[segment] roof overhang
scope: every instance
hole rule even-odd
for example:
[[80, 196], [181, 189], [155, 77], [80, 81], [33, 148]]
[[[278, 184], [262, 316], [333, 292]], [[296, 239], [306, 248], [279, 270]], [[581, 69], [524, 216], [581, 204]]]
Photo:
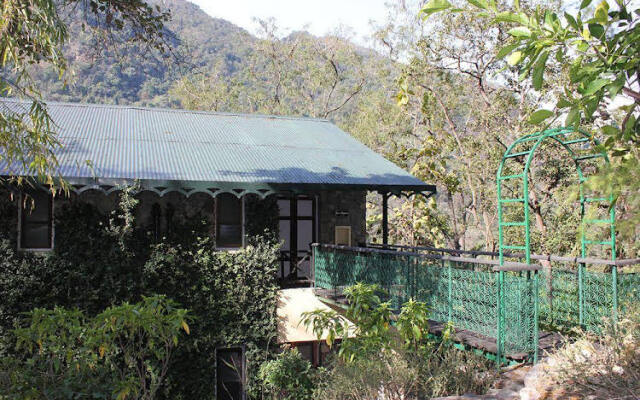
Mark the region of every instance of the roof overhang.
[[142, 191], [151, 191], [161, 196], [171, 193], [176, 192], [188, 197], [197, 193], [202, 193], [215, 197], [226, 192], [239, 197], [249, 194], [254, 194], [264, 198], [270, 195], [279, 193], [310, 194], [323, 191], [370, 191], [399, 196], [423, 195], [428, 197], [436, 193], [436, 186], [427, 184], [419, 185], [381, 185], [369, 183], [363, 184], [298, 183], [292, 182], [279, 183], [257, 182], [214, 182], [163, 180], [146, 180], [106, 178], [64, 177], [65, 182], [70, 185], [70, 190], [77, 194], [93, 190], [100, 191], [108, 195], [127, 186], [137, 186]]

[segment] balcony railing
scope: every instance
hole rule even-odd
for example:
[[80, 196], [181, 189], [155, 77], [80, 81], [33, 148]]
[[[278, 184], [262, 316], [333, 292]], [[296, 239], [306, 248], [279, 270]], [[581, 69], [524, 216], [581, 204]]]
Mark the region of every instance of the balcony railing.
[[[618, 299], [632, 299], [640, 301], [640, 271], [636, 269], [640, 259], [613, 261], [537, 255], [531, 258], [564, 264], [562, 268], [543, 269], [540, 264], [530, 265], [518, 262], [507, 262], [500, 266], [495, 252], [471, 252], [423, 247], [381, 246], [351, 247], [315, 244], [313, 249], [312, 269], [316, 288], [321, 295], [339, 298], [344, 288], [359, 282], [379, 285], [386, 291], [393, 306], [398, 308], [410, 298], [426, 302], [431, 308], [432, 319], [437, 322], [451, 321], [455, 327], [492, 343], [484, 348], [496, 354], [500, 361], [505, 357], [520, 358], [526, 355], [535, 359], [538, 349], [539, 323], [563, 325], [569, 327], [581, 325], [597, 332], [604, 318], [619, 313], [625, 307], [618, 304]], [[591, 267], [581, 271], [570, 266], [588, 263]], [[519, 255], [507, 255], [517, 259]]]

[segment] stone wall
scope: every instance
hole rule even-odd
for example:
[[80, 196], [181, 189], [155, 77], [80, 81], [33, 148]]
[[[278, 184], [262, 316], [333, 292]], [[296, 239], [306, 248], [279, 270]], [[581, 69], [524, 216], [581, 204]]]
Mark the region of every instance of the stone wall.
[[335, 226], [351, 226], [351, 243], [353, 247], [366, 242], [366, 192], [362, 191], [324, 191], [319, 194], [318, 199], [318, 214], [319, 218], [318, 225], [319, 243], [335, 243]]
[[[198, 193], [188, 197], [176, 192], [171, 192], [161, 197], [150, 191], [142, 191], [135, 196], [139, 201], [135, 214], [136, 223], [140, 226], [154, 226], [153, 208], [156, 204], [160, 212], [159, 223], [161, 232], [166, 232], [169, 228], [170, 221], [180, 224], [203, 221], [210, 226], [212, 238], [215, 234], [215, 200], [206, 194]], [[358, 191], [323, 191], [317, 194], [317, 228], [318, 236], [316, 240], [322, 243], [335, 243], [335, 226], [351, 226], [351, 242], [353, 246], [366, 242], [366, 192]], [[245, 223], [248, 235], [253, 231], [262, 233], [264, 228], [253, 226], [258, 219], [260, 224], [268, 224], [273, 230], [277, 225], [277, 205], [275, 205], [275, 196], [269, 196], [266, 201], [256, 199], [245, 203]], [[107, 215], [118, 207], [119, 193], [115, 192], [107, 196], [101, 191], [91, 190], [77, 195], [72, 193], [69, 198], [59, 197], [55, 199], [55, 210], [62, 209], [67, 202], [78, 200], [93, 204], [103, 213]], [[249, 217], [254, 220], [252, 224], [248, 221]]]
[[[171, 222], [182, 224], [196, 220], [205, 220], [211, 225], [211, 235], [215, 232], [214, 228], [215, 202], [209, 195], [202, 193], [196, 193], [188, 198], [177, 192], [171, 192], [161, 197], [153, 191], [142, 191], [134, 197], [139, 200], [135, 213], [135, 222], [140, 226], [153, 226], [153, 207], [157, 204], [160, 212], [159, 221], [161, 233], [167, 231]], [[92, 190], [77, 195], [72, 193], [70, 198], [55, 198], [55, 209], [63, 207], [69, 201], [78, 200], [95, 205], [101, 213], [107, 214], [116, 209], [119, 201], [119, 192], [114, 192], [107, 196], [102, 191]]]

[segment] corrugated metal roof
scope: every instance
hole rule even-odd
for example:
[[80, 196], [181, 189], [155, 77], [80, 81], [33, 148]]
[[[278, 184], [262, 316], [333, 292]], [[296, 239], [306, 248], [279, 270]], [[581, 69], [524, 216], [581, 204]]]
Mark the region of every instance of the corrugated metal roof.
[[[212, 184], [308, 184], [386, 186], [398, 188], [410, 186], [415, 189], [432, 190], [431, 185], [427, 185], [376, 153], [328, 121], [318, 119], [220, 113], [118, 106], [47, 102], [49, 113], [57, 126], [58, 138], [63, 147], [56, 151], [60, 166], [60, 174], [67, 179], [134, 180], [197, 182]], [[19, 109], [30, 104], [18, 100], [0, 99], [6, 108]], [[7, 166], [0, 165], [0, 170], [6, 170]]]

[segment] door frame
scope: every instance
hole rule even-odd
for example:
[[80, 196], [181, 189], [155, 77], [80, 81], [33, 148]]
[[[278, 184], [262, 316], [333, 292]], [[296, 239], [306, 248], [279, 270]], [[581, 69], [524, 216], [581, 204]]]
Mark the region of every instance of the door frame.
[[[281, 216], [279, 210], [278, 221], [284, 220], [289, 221], [289, 250], [280, 250], [280, 269], [279, 278], [282, 280], [288, 279], [297, 280], [298, 276], [297, 264], [304, 255], [300, 257], [300, 252], [311, 254], [310, 249], [298, 249], [297, 237], [298, 229], [298, 221], [312, 221], [312, 243], [317, 241], [317, 222], [318, 200], [317, 196], [311, 195], [279, 195], [277, 200], [285, 200], [289, 201], [289, 216]], [[298, 216], [298, 200], [312, 200], [312, 209], [311, 216]], [[284, 263], [289, 260], [289, 275], [285, 275], [285, 270]]]

